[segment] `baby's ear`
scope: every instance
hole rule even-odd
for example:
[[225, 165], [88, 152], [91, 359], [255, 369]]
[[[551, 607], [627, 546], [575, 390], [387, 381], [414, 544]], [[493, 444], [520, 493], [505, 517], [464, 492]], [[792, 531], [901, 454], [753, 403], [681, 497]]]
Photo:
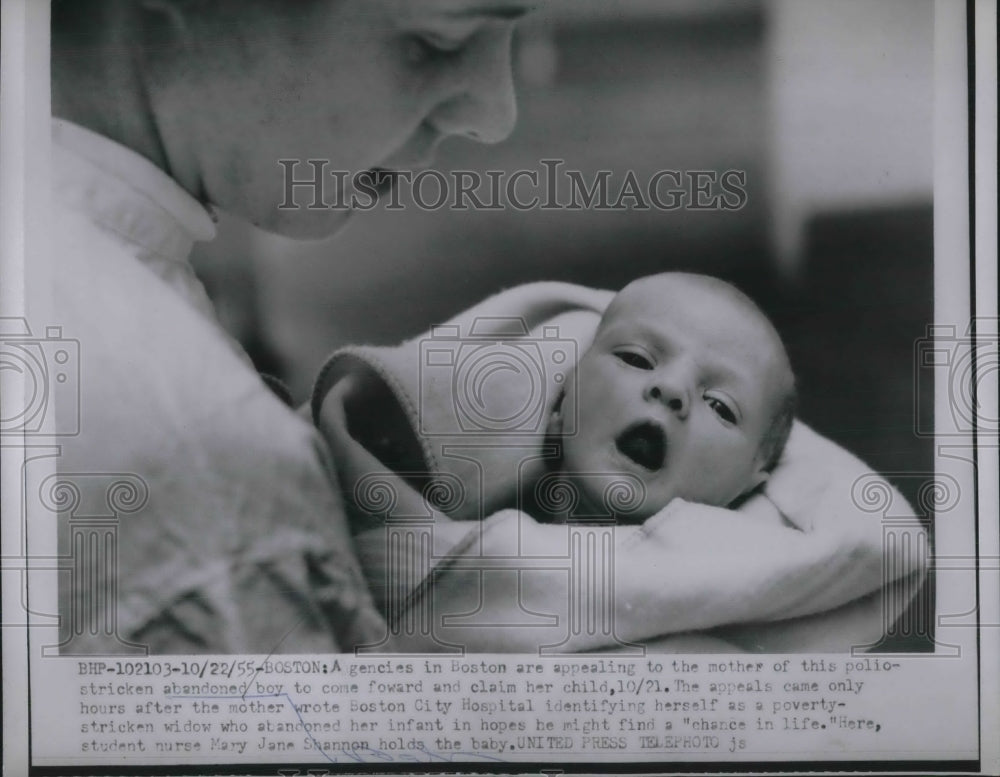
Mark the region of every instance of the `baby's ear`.
[[751, 479], [751, 485], [746, 492], [748, 494], [758, 489], [768, 481], [771, 473], [766, 469], [763, 461], [757, 461], [757, 468]]
[[556, 398], [552, 408], [549, 412], [547, 434], [553, 435], [558, 435], [562, 433], [563, 421], [562, 409], [565, 397], [565, 392], [563, 389]]
[[563, 419], [561, 409], [558, 405], [550, 411], [549, 417], [549, 421], [547, 430], [548, 434], [553, 434], [558, 435], [562, 433]]
[[764, 468], [762, 463], [758, 462], [757, 468], [750, 478], [748, 486], [731, 502], [726, 506], [731, 509], [738, 509], [747, 501], [751, 499], [767, 481], [771, 474]]

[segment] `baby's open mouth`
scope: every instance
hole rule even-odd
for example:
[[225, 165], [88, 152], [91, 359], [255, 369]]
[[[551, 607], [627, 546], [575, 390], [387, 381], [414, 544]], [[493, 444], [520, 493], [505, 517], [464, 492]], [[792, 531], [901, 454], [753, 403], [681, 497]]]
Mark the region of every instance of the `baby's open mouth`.
[[646, 421], [630, 426], [617, 437], [615, 441], [616, 448], [625, 456], [647, 470], [655, 472], [661, 469], [664, 465], [667, 446], [666, 436], [662, 428], [657, 424]]

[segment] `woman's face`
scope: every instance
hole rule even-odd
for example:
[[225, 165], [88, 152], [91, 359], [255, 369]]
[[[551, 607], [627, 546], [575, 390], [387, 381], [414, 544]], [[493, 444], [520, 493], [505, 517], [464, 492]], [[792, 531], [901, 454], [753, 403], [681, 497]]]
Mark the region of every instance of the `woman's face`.
[[[371, 170], [419, 170], [429, 165], [436, 146], [448, 135], [462, 135], [481, 142], [498, 142], [509, 135], [517, 118], [510, 59], [513, 25], [529, 9], [523, 0], [225, 0], [211, 3], [176, 2], [172, 7], [175, 35], [187, 49], [172, 61], [169, 78], [156, 79], [157, 71], [151, 67], [152, 97], [167, 154], [185, 158], [197, 172], [203, 198], [265, 230], [300, 238], [321, 238], [339, 230], [351, 211], [324, 206], [350, 202], [353, 175]], [[312, 180], [316, 169], [322, 170], [320, 190], [305, 185], [288, 189], [287, 171], [293, 170], [295, 180]]]

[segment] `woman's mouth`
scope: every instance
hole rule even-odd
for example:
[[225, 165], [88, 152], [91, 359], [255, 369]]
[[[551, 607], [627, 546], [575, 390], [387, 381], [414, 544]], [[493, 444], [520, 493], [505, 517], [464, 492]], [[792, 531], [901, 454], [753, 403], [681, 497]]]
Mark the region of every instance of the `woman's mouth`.
[[412, 187], [415, 178], [430, 167], [430, 158], [422, 160], [415, 160], [413, 163], [398, 167], [378, 167], [372, 168], [363, 174], [365, 178], [380, 199], [389, 194], [403, 180]]
[[648, 471], [657, 472], [664, 466], [667, 448], [667, 439], [663, 428], [657, 424], [649, 421], [645, 421], [634, 424], [623, 431], [615, 440], [615, 445], [618, 451], [629, 459]]

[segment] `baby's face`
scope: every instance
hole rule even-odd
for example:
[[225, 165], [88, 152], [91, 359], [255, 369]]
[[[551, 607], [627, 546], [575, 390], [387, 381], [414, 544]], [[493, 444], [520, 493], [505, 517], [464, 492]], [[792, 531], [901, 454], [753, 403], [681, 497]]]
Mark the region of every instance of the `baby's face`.
[[[563, 420], [576, 413], [576, 434], [563, 438], [562, 471], [582, 475], [577, 480], [585, 491], [590, 480], [602, 488], [608, 480], [585, 476], [626, 472], [641, 479], [647, 493], [643, 506], [629, 517], [642, 521], [677, 497], [704, 504], [725, 506], [766, 479], [760, 445], [792, 380], [784, 349], [769, 322], [729, 290], [690, 276], [665, 275], [637, 281], [616, 297], [603, 320], [594, 341], [567, 382], [564, 404], [554, 417], [550, 430], [558, 435]], [[602, 496], [597, 493], [584, 495], [598, 510]]]

